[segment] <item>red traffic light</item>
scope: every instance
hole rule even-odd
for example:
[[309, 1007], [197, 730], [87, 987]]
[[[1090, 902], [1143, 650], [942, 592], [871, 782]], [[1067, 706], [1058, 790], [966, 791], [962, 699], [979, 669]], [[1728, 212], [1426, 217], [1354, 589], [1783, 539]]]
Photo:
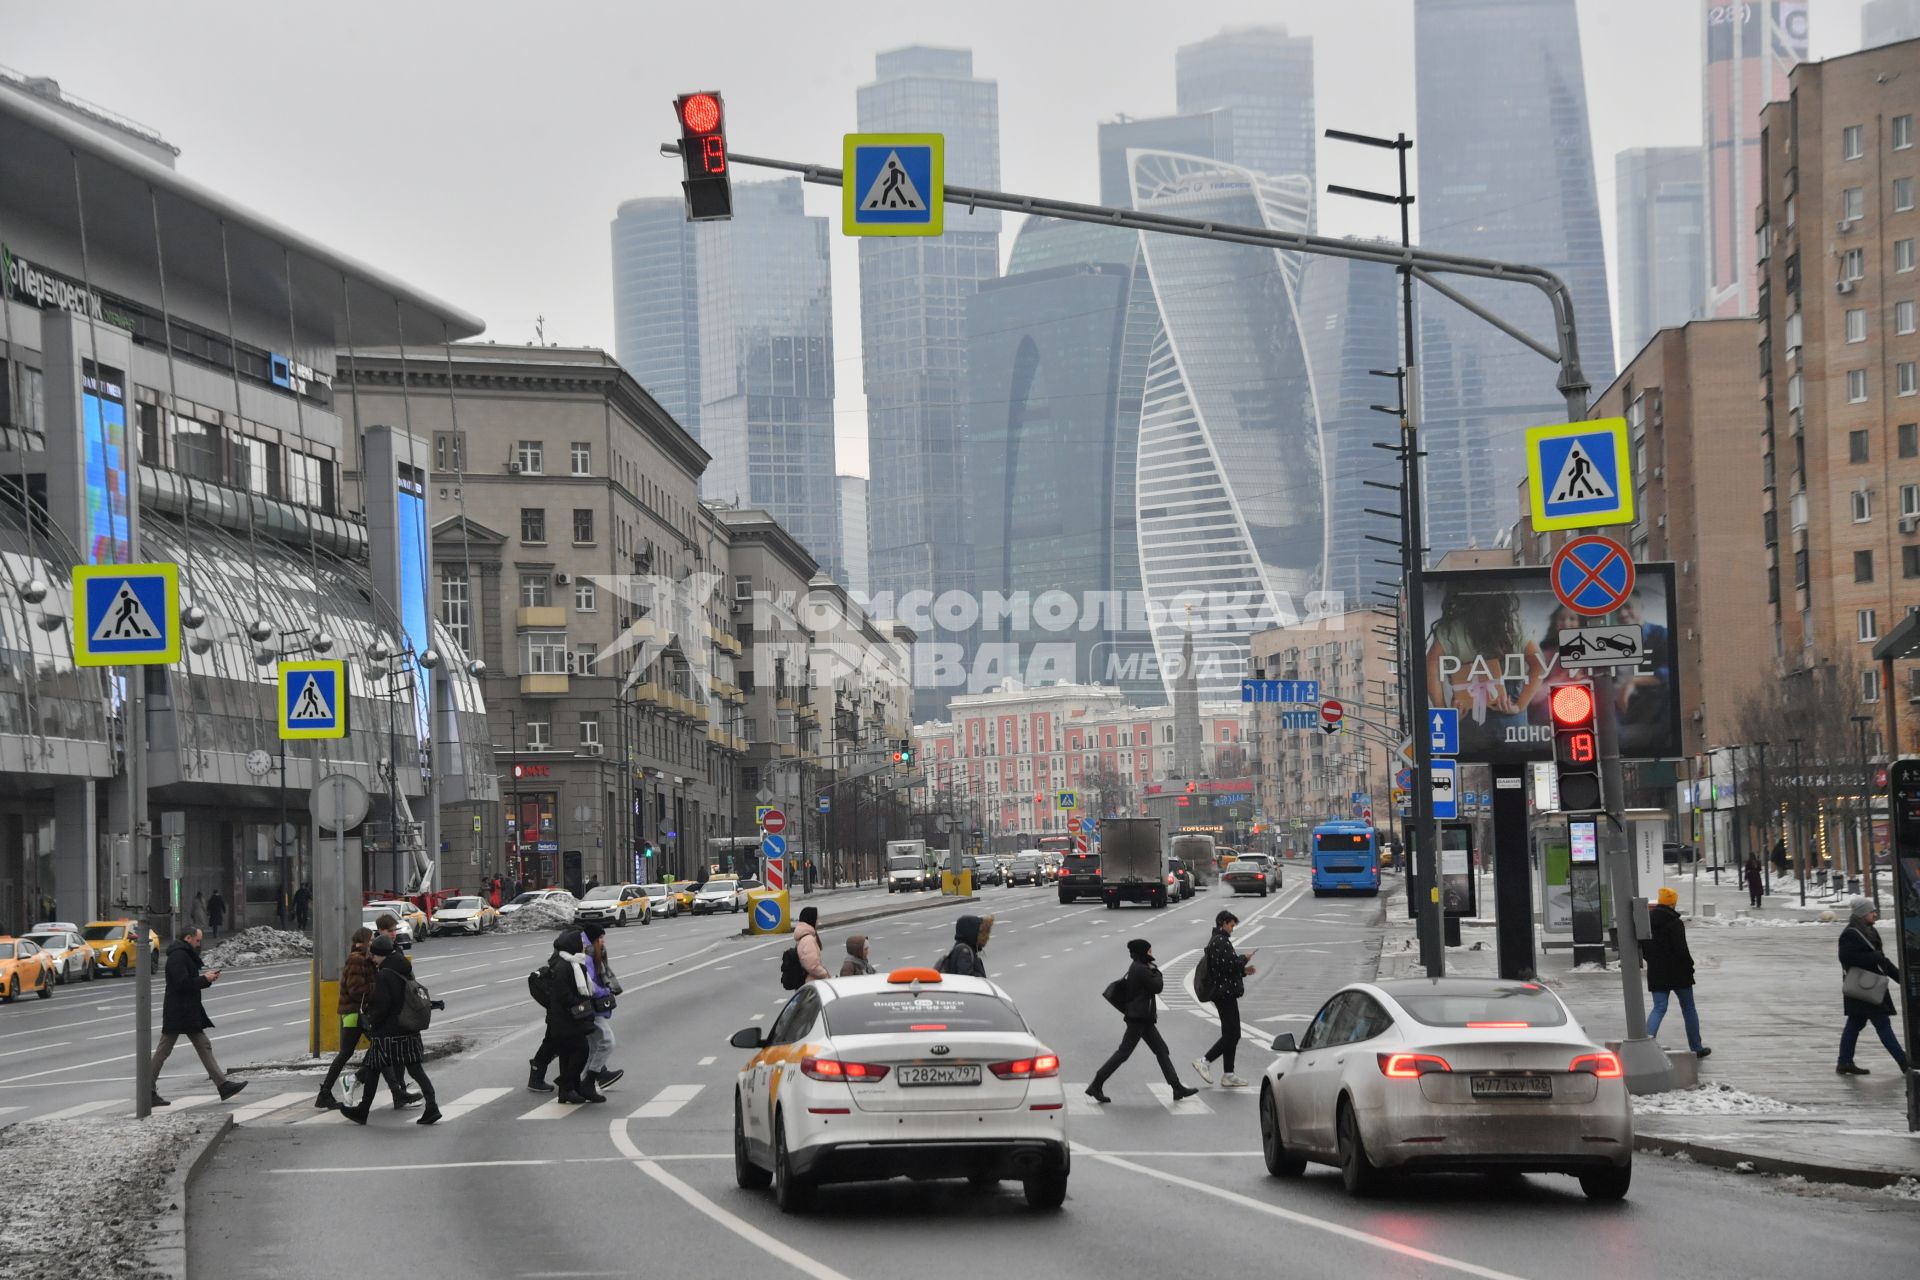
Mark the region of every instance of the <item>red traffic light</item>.
[[1550, 698], [1551, 715], [1556, 725], [1563, 726], [1584, 725], [1592, 719], [1594, 712], [1594, 699], [1591, 687], [1584, 684], [1566, 684], [1555, 689]]
[[710, 94], [698, 93], [683, 98], [681, 105], [681, 118], [686, 128], [695, 133], [705, 133], [713, 131], [720, 124], [721, 110], [718, 100]]

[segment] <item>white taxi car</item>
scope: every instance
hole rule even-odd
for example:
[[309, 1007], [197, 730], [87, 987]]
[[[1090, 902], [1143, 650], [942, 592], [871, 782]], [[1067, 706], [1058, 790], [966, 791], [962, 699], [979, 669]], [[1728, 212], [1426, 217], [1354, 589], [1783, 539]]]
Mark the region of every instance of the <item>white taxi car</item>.
[[587, 891], [574, 908], [573, 920], [577, 924], [597, 923], [624, 927], [632, 919], [644, 924], [651, 924], [650, 898], [641, 886], [630, 883], [598, 886]]
[[1325, 1002], [1298, 1043], [1287, 1033], [1272, 1043], [1277, 1056], [1264, 1073], [1258, 1102], [1266, 1168], [1275, 1176], [1296, 1176], [1309, 1160], [1338, 1166], [1350, 1194], [1367, 1195], [1391, 1172], [1421, 1170], [1539, 1172], [1574, 1174], [1588, 1198], [1617, 1201], [1629, 1190], [1634, 1136], [1622, 1061], [1590, 1038], [1554, 993], [1538, 983], [1479, 978], [1412, 978], [1350, 985]]
[[820, 1184], [895, 1179], [967, 1178], [982, 1186], [1001, 1179], [1019, 1179], [1031, 1208], [1056, 1209], [1065, 1199], [1070, 1163], [1060, 1059], [1034, 1035], [1006, 992], [989, 981], [908, 967], [888, 974], [811, 982], [796, 992], [768, 1030], [752, 1026], [733, 1035], [733, 1046], [757, 1051], [737, 1078], [734, 1113], [736, 1181], [748, 1190], [772, 1186], [782, 1212], [801, 1212]]
[[481, 934], [495, 927], [499, 920], [499, 912], [478, 896], [457, 896], [445, 899], [431, 917], [430, 932], [434, 937], [449, 933]]

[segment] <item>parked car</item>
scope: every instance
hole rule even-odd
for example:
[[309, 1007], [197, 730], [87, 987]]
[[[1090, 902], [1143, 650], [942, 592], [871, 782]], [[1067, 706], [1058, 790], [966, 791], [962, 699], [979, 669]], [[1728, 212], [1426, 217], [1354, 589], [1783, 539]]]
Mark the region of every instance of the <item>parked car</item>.
[[429, 924], [427, 913], [411, 902], [400, 899], [371, 899], [364, 905], [370, 910], [377, 908], [375, 914], [366, 918], [364, 922], [371, 928], [378, 914], [392, 913], [405, 928], [410, 938], [415, 939], [427, 935]]
[[91, 981], [96, 975], [97, 962], [93, 951], [76, 928], [49, 931], [37, 929], [24, 935], [24, 939], [39, 946], [42, 963], [50, 970], [57, 985], [73, 981]]
[[54, 983], [50, 969], [40, 958], [38, 945], [23, 938], [0, 936], [0, 1002], [9, 1002], [28, 991], [34, 991], [41, 999], [50, 998]]
[[[91, 921], [82, 930], [82, 937], [95, 952], [98, 968], [113, 973], [115, 977], [133, 975], [136, 963], [132, 940], [135, 921], [131, 919]], [[160, 955], [158, 936], [149, 930], [150, 955], [156, 963]]]
[[570, 915], [577, 901], [572, 893], [564, 889], [538, 889], [521, 893], [498, 909], [501, 916], [511, 915], [533, 904], [542, 902], [551, 903], [562, 908]]
[[394, 914], [396, 919], [396, 938], [402, 949], [412, 949], [417, 937], [412, 921], [407, 917], [393, 912], [388, 905], [380, 903], [371, 903], [363, 907], [363, 915], [362, 922], [365, 927], [377, 930], [377, 922], [383, 915]]
[[683, 912], [680, 895], [671, 891], [666, 883], [652, 883], [639, 886], [649, 901], [649, 911], [650, 917], [656, 916], [666, 918], [676, 917]]

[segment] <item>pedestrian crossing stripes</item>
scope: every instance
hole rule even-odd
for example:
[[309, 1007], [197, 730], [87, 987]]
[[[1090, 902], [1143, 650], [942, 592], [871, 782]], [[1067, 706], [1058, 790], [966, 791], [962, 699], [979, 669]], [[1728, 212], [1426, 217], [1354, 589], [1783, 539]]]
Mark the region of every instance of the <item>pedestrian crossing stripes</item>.
[[510, 1088], [496, 1087], [473, 1090], [456, 1098], [442, 1108], [441, 1123], [457, 1120], [511, 1092]]
[[674, 1085], [663, 1088], [650, 1100], [632, 1113], [629, 1119], [649, 1119], [670, 1117], [676, 1113], [702, 1091], [703, 1085]]
[[1158, 1101], [1171, 1113], [1177, 1115], [1212, 1114], [1212, 1108], [1201, 1097], [1195, 1096], [1178, 1100], [1174, 1099], [1171, 1087], [1163, 1083], [1150, 1083], [1147, 1087]]
[[277, 1094], [254, 1103], [237, 1108], [231, 1115], [235, 1124], [244, 1125], [298, 1102], [312, 1103], [314, 1093], [302, 1091]]
[[116, 1098], [91, 1102], [77, 1105], [53, 1112], [39, 1118], [47, 1120], [59, 1120], [70, 1119], [92, 1114], [121, 1105], [121, 1099]]

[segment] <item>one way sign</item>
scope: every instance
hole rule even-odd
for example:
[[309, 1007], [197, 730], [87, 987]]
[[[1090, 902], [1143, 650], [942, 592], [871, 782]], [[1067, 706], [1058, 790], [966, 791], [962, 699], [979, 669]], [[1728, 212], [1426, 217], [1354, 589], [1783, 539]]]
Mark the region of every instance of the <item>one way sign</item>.
[[1430, 738], [1430, 754], [1438, 756], [1457, 756], [1459, 752], [1459, 712], [1453, 708], [1431, 708], [1428, 715], [1428, 723]]

